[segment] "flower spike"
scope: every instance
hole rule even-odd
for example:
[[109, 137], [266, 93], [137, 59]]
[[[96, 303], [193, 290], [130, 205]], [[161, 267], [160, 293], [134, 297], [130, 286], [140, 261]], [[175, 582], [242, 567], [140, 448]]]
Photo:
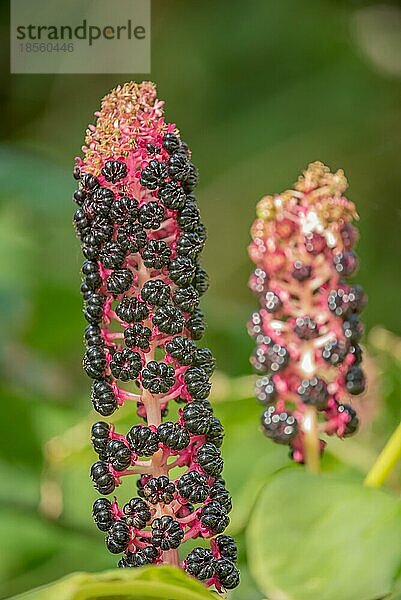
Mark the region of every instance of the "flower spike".
[[[74, 216], [74, 223], [85, 257], [81, 290], [84, 300], [86, 350], [82, 365], [92, 381], [92, 401], [94, 409], [103, 417], [108, 417], [126, 402], [132, 403], [143, 422], [135, 424], [124, 435], [117, 432], [112, 424], [101, 420], [92, 426], [92, 443], [98, 458], [90, 470], [95, 488], [103, 495], [112, 495], [124, 478], [134, 474], [138, 476], [136, 491], [128, 502], [119, 505], [117, 499], [98, 498], [93, 505], [93, 517], [98, 528], [106, 534], [106, 545], [111, 553], [123, 555], [118, 564], [123, 568], [166, 563], [180, 565], [191, 575], [220, 590], [234, 588], [239, 581], [234, 540], [222, 533], [228, 524], [231, 501], [221, 474], [223, 467], [220, 449], [223, 439], [223, 429], [208, 400], [214, 358], [208, 348], [198, 348], [194, 340], [201, 339], [205, 326], [198, 302], [208, 286], [208, 278], [198, 261], [206, 239], [206, 233], [193, 192], [197, 182], [197, 174], [188, 146], [182, 141], [175, 125], [166, 123], [163, 116], [163, 102], [157, 99], [155, 86], [151, 82], [130, 83], [117, 87], [103, 99], [96, 124], [88, 126], [83, 158], [76, 158], [74, 177], [79, 182], [74, 198], [78, 206]], [[180, 562], [178, 548], [185, 540], [210, 537], [210, 548], [196, 547]], [[178, 421], [164, 420], [173, 401], [180, 405]]]
[[260, 299], [260, 308], [250, 319], [247, 329], [257, 344], [250, 362], [261, 377], [257, 378], [255, 396], [265, 407], [261, 421], [264, 434], [277, 443], [289, 445], [291, 458], [299, 463], [307, 462], [313, 470], [317, 470], [320, 456], [326, 442], [318, 437], [323, 434], [345, 437], [354, 433], [358, 427], [358, 418], [354, 409], [348, 404], [350, 396], [362, 393], [365, 388], [365, 377], [361, 368], [362, 352], [359, 343], [364, 330], [359, 314], [367, 301], [361, 287], [347, 281], [357, 271], [358, 261], [353, 248], [359, 236], [351, 221], [358, 218], [354, 204], [344, 197], [347, 181], [342, 170], [332, 173], [323, 163], [315, 162], [310, 165], [292, 189], [273, 196], [266, 196], [257, 204], [257, 218], [251, 228], [252, 241], [249, 247], [249, 254], [256, 267], [250, 279], [250, 288]]

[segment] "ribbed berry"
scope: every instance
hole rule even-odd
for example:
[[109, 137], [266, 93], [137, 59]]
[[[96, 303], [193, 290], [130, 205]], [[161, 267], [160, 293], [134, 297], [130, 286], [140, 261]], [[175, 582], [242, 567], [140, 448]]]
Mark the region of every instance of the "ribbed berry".
[[144, 388], [149, 390], [153, 394], [167, 393], [174, 383], [174, 369], [170, 366], [163, 362], [149, 361], [142, 371], [142, 384]]
[[103, 348], [99, 346], [90, 346], [86, 352], [83, 359], [83, 367], [88, 376], [94, 379], [101, 379], [104, 374], [106, 367], [106, 361], [105, 352]]
[[218, 549], [219, 553], [221, 557], [226, 558], [236, 563], [238, 556], [237, 547], [232, 537], [225, 535], [218, 535], [214, 541]]
[[129, 327], [125, 328], [124, 332], [124, 336], [125, 344], [130, 348], [139, 348], [146, 351], [149, 347], [151, 334], [151, 330], [147, 327], [144, 326], [139, 323], [135, 323], [135, 324]]
[[185, 256], [179, 256], [170, 262], [169, 269], [169, 273], [172, 280], [177, 286], [185, 287], [190, 284], [195, 274], [196, 267], [193, 261], [189, 258]]
[[108, 441], [107, 447], [106, 449], [108, 462], [110, 463], [114, 470], [118, 471], [122, 471], [126, 469], [130, 466], [132, 459], [132, 453], [130, 449], [122, 440], [113, 439]]
[[195, 547], [188, 555], [185, 562], [186, 566], [186, 571], [192, 576], [202, 581], [213, 577], [215, 570], [215, 566], [216, 560], [211, 550], [200, 547]]
[[140, 322], [146, 319], [149, 315], [149, 311], [145, 303], [138, 299], [139, 298], [131, 297], [132, 298], [125, 296], [120, 302], [117, 306], [115, 310], [117, 316], [123, 321], [129, 323]]
[[190, 366], [187, 370], [185, 374], [184, 379], [186, 386], [187, 390], [193, 399], [199, 400], [203, 400], [207, 398], [210, 394], [211, 386], [209, 379], [209, 375], [203, 369], [199, 367]]
[[240, 578], [239, 571], [232, 561], [226, 558], [221, 558], [216, 561], [215, 571], [218, 578], [222, 586], [226, 589], [232, 589], [239, 585]]
[[216, 476], [221, 474], [223, 467], [223, 461], [219, 450], [213, 443], [207, 442], [198, 448], [196, 457], [196, 461], [199, 465], [204, 473], [211, 476]]
[[179, 523], [170, 516], [163, 516], [163, 517], [154, 519], [152, 523], [152, 537], [151, 539], [152, 543], [155, 547], [159, 547], [164, 551], [166, 551], [179, 546], [184, 535], [184, 533], [179, 524]]
[[165, 211], [162, 205], [158, 202], [154, 201], [151, 201], [141, 206], [138, 219], [141, 225], [146, 229], [151, 229], [155, 230], [159, 228], [162, 222], [165, 220], [166, 216]]
[[111, 503], [108, 499], [104, 498], [99, 498], [94, 502], [92, 512], [93, 518], [97, 527], [102, 531], [108, 531], [112, 526], [114, 522], [114, 516]]
[[185, 320], [180, 310], [171, 305], [162, 306], [156, 309], [152, 318], [152, 322], [157, 327], [160, 332], [172, 335], [180, 334], [184, 326]]
[[120, 379], [122, 381], [126, 381], [135, 380], [138, 376], [142, 367], [142, 363], [140, 355], [136, 352], [128, 348], [123, 348], [121, 351], [115, 352], [110, 363], [110, 368], [113, 375], [116, 379]]
[[171, 290], [169, 285], [158, 279], [153, 279], [145, 282], [141, 290], [141, 297], [145, 302], [151, 306], [162, 306], [168, 303], [170, 298], [170, 294]]
[[144, 228], [138, 223], [127, 222], [119, 227], [117, 237], [117, 241], [124, 250], [130, 253], [135, 253], [142, 249], [146, 244], [147, 240], [147, 236]]
[[265, 435], [270, 438], [275, 442], [281, 444], [287, 444], [296, 436], [298, 431], [297, 422], [294, 416], [288, 412], [284, 411], [280, 412], [276, 412], [273, 406], [270, 406], [262, 415], [262, 425]]
[[160, 270], [165, 266], [169, 264], [170, 258], [172, 252], [168, 245], [162, 240], [149, 240], [146, 244], [142, 251], [142, 259], [144, 264], [147, 268]]
[[155, 190], [164, 182], [168, 175], [167, 168], [165, 164], [157, 160], [151, 160], [148, 165], [141, 173], [140, 181], [141, 185], [151, 190]]
[[171, 503], [174, 498], [175, 492], [175, 487], [174, 483], [170, 481], [168, 477], [163, 475], [158, 477], [151, 477], [148, 479], [143, 487], [143, 498], [152, 504], [163, 503], [167, 504]]
[[318, 410], [324, 410], [327, 406], [329, 395], [326, 382], [320, 378], [314, 377], [308, 380], [303, 380], [297, 391], [301, 401], [307, 404], [310, 404]]
[[125, 520], [128, 525], [136, 528], [137, 529], [141, 529], [145, 527], [151, 519], [151, 513], [149, 508], [147, 504], [143, 499], [139, 498], [132, 498], [129, 502], [125, 504], [123, 508], [123, 512], [125, 516]]
[[157, 433], [152, 430], [148, 427], [139, 425], [136, 425], [131, 428], [126, 437], [132, 451], [139, 456], [152, 456], [159, 448], [158, 444], [159, 442]]
[[205, 501], [209, 493], [209, 488], [206, 476], [201, 474], [196, 471], [188, 471], [179, 478], [177, 482], [177, 490], [180, 496], [192, 503], [200, 503]]
[[190, 432], [196, 435], [200, 435], [206, 433], [212, 420], [213, 414], [212, 407], [207, 403], [194, 401], [186, 405], [183, 410], [182, 416], [185, 428]]
[[102, 174], [106, 180], [115, 183], [126, 177], [128, 172], [127, 166], [124, 162], [116, 160], [107, 160], [102, 170]]
[[277, 396], [277, 392], [276, 387], [272, 378], [268, 376], [257, 378], [255, 386], [255, 395], [257, 399], [260, 402], [267, 405], [272, 404], [275, 400]]
[[110, 494], [114, 491], [115, 487], [115, 481], [114, 477], [110, 471], [109, 471], [107, 463], [101, 461], [97, 461], [92, 465], [90, 473], [94, 486], [101, 494]]
[[190, 336], [194, 340], [200, 340], [203, 336], [205, 330], [205, 326], [204, 317], [202, 311], [198, 309], [196, 309], [191, 316], [185, 323], [185, 328]]
[[171, 422], [164, 422], [159, 425], [158, 430], [158, 435], [159, 441], [169, 448], [176, 451], [182, 450], [187, 447], [190, 441], [190, 438], [188, 433], [180, 424]]
[[225, 510], [221, 504], [217, 500], [212, 500], [205, 505], [202, 509], [200, 515], [200, 521], [201, 525], [209, 530], [214, 534], [221, 533], [227, 526], [229, 522], [229, 518]]
[[101, 460], [107, 460], [108, 455], [107, 448], [110, 437], [111, 428], [109, 424], [102, 421], [100, 421], [93, 424], [91, 430], [91, 439], [93, 447], [95, 451], [98, 455]]
[[126, 551], [130, 540], [130, 534], [128, 525], [122, 520], [117, 520], [113, 525], [109, 531], [106, 540], [106, 544], [109, 551], [114, 554], [118, 554]]
[[118, 405], [116, 397], [112, 387], [107, 381], [94, 381], [92, 388], [92, 393], [91, 398], [93, 406], [96, 411], [103, 416], [110, 416], [116, 410]]
[[153, 563], [157, 557], [158, 551], [155, 547], [150, 545], [144, 548], [138, 549], [133, 553], [128, 551], [125, 556], [122, 557], [118, 563], [119, 568], [128, 568], [139, 567], [147, 565]]
[[193, 362], [196, 352], [196, 347], [194, 343], [187, 338], [181, 337], [175, 337], [166, 344], [166, 349], [170, 356], [176, 360], [182, 365], [189, 365]]
[[122, 294], [128, 290], [132, 284], [133, 278], [132, 271], [128, 269], [117, 269], [110, 274], [107, 279], [107, 289], [111, 294], [116, 295]]
[[127, 196], [123, 196], [116, 199], [111, 208], [110, 215], [109, 215], [113, 222], [119, 225], [122, 225], [126, 223], [133, 223], [137, 219], [138, 215], [138, 209], [139, 205], [138, 202], [135, 198]]

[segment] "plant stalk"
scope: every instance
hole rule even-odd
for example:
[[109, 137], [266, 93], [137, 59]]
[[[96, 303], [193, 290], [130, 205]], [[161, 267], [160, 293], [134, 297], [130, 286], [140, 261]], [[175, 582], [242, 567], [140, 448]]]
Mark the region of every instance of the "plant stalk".
[[317, 415], [315, 407], [309, 407], [305, 410], [302, 425], [304, 434], [304, 438], [306, 461], [306, 465], [309, 471], [316, 474], [320, 473], [320, 447], [317, 422]]
[[365, 478], [364, 485], [371, 487], [380, 487], [387, 478], [397, 463], [401, 458], [401, 422], [389, 439]]

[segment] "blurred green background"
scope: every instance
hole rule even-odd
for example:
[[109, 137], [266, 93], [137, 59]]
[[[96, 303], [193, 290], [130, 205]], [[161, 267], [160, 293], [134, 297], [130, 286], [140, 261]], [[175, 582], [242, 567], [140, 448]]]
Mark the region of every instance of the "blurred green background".
[[[87, 473], [93, 457], [87, 443], [89, 428], [89, 383], [81, 369], [83, 319], [79, 292], [81, 255], [72, 227], [73, 158], [79, 153], [86, 127], [105, 92], [127, 79], [153, 79], [164, 101], [167, 119], [177, 123], [200, 171], [199, 202], [210, 235], [202, 263], [211, 275], [211, 287], [202, 304], [209, 324], [206, 341], [216, 355], [219, 369], [215, 387], [217, 411], [226, 425], [226, 476], [237, 500], [231, 529], [241, 541], [251, 505], [268, 472], [287, 463], [286, 452], [256, 435], [259, 409], [251, 398], [249, 355], [252, 347], [244, 325], [256, 302], [246, 287], [251, 268], [246, 248], [256, 203], [262, 195], [288, 188], [310, 161], [319, 159], [334, 169], [343, 167], [350, 182], [349, 197], [358, 205], [361, 239], [358, 248], [361, 264], [358, 280], [370, 295], [365, 313], [370, 388], [361, 408], [365, 425], [360, 436], [331, 446], [327, 467], [341, 462], [364, 474], [400, 417], [401, 352], [400, 281], [401, 168], [401, 6], [395, 2], [353, 2], [345, 0], [219, 0], [152, 0], [152, 72], [148, 75], [9, 75], [8, 58], [8, 4], [1, 3], [1, 111], [2, 129], [0, 179], [0, 356], [2, 409], [0, 441], [0, 597], [6, 597], [75, 570], [98, 570], [115, 566], [89, 516], [94, 495]], [[234, 598], [250, 600], [262, 598], [244, 568], [243, 583]], [[389, 482], [397, 494], [401, 486], [397, 473]], [[246, 457], [238, 452], [248, 444]]]

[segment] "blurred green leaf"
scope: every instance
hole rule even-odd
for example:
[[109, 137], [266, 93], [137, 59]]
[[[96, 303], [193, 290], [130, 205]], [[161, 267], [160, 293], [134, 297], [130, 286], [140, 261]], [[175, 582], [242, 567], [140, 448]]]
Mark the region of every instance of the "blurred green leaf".
[[357, 480], [330, 474], [315, 476], [308, 473], [289, 469], [276, 474], [265, 487], [259, 498], [247, 532], [247, 544], [251, 571], [259, 586], [270, 599], [306, 600], [372, 600], [383, 597], [390, 593], [401, 564], [401, 500], [381, 491], [363, 487]]
[[122, 600], [134, 600], [134, 598], [140, 598], [144, 600], [211, 600], [217, 597], [195, 580], [187, 576], [184, 572], [173, 567], [144, 567], [140, 569], [115, 570], [97, 574], [81, 573], [76, 573], [50, 585], [14, 597], [10, 600], [58, 600], [115, 600], [117, 597]]

